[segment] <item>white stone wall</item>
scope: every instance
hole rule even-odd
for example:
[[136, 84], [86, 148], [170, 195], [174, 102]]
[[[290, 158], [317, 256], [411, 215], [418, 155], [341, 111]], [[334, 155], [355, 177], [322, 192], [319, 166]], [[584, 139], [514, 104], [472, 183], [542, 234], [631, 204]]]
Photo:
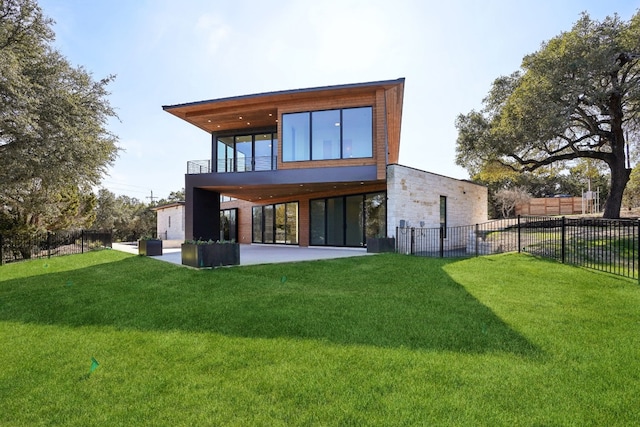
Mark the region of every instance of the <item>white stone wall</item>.
[[157, 231], [158, 237], [164, 240], [184, 240], [185, 236], [185, 212], [184, 205], [173, 205], [175, 206], [161, 207], [156, 210], [157, 216]]
[[400, 165], [393, 164], [387, 166], [387, 233], [390, 237], [396, 235], [396, 227], [400, 227], [400, 221], [404, 219], [406, 227], [425, 228], [438, 228], [440, 224], [440, 196], [447, 196], [447, 226], [451, 227], [471, 225], [486, 222], [488, 218], [487, 198], [488, 194], [486, 187], [469, 182], [431, 173]]

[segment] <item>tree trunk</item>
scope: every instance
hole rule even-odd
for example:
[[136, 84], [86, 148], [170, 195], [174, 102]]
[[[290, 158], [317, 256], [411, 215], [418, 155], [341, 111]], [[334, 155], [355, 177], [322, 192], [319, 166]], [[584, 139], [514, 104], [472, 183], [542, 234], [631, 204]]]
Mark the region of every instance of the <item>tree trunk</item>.
[[[611, 116], [611, 154], [607, 162], [611, 171], [611, 177], [610, 192], [605, 204], [603, 218], [615, 219], [620, 218], [620, 212], [622, 203], [622, 199], [625, 188], [630, 176], [631, 170], [626, 168], [625, 139], [623, 129], [623, 120], [624, 112], [622, 106], [622, 97], [619, 91], [615, 91], [611, 96], [609, 101], [609, 105]], [[617, 83], [617, 76], [616, 78], [614, 79]]]
[[609, 195], [605, 203], [604, 209], [603, 218], [615, 219], [620, 218], [620, 214], [622, 203], [622, 196], [630, 175], [631, 169], [626, 169], [623, 159], [621, 167], [611, 167], [611, 182]]

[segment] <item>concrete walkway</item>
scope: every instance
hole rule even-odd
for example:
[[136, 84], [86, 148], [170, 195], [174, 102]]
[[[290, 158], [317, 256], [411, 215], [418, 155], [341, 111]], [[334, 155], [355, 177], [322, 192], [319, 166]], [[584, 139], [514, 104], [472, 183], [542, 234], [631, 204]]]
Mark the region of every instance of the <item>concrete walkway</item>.
[[[240, 265], [249, 265], [290, 262], [316, 260], [369, 255], [365, 248], [336, 248], [287, 246], [282, 245], [240, 244]], [[151, 257], [159, 260], [181, 265], [181, 253], [180, 248], [163, 248], [163, 255]], [[138, 254], [137, 243], [113, 243], [113, 249], [122, 251], [134, 254]]]

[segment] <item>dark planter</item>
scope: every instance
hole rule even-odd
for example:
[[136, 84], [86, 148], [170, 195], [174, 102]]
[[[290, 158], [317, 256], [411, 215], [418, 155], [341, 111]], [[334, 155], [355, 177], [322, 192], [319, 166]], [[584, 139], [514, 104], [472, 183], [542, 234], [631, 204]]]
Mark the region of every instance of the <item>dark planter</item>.
[[222, 266], [229, 265], [240, 265], [240, 249], [238, 243], [215, 243], [199, 244], [185, 243], [181, 245], [182, 264], [197, 268]]
[[367, 238], [367, 252], [372, 253], [395, 252], [395, 238], [391, 237], [392, 238]]
[[139, 255], [144, 256], [157, 256], [162, 255], [162, 240], [152, 239], [154, 240], [139, 240], [138, 243]]

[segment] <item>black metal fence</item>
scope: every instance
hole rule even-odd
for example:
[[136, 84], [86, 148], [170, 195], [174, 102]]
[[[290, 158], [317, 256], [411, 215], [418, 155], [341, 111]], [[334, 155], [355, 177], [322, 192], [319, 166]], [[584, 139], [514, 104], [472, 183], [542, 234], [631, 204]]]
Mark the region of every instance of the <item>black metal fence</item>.
[[554, 259], [561, 262], [599, 270], [626, 277], [640, 279], [639, 269], [640, 225], [639, 220], [610, 220], [594, 218], [538, 217], [525, 216], [514, 219], [497, 220], [471, 226], [440, 228], [396, 228], [396, 251], [400, 253], [438, 257], [458, 257], [475, 256], [507, 252], [523, 251], [537, 256]]
[[74, 230], [72, 231], [44, 232], [32, 234], [20, 234], [0, 235], [0, 265], [7, 263], [31, 259], [48, 258], [55, 256], [84, 253], [93, 250], [112, 246], [112, 232], [85, 230]]

